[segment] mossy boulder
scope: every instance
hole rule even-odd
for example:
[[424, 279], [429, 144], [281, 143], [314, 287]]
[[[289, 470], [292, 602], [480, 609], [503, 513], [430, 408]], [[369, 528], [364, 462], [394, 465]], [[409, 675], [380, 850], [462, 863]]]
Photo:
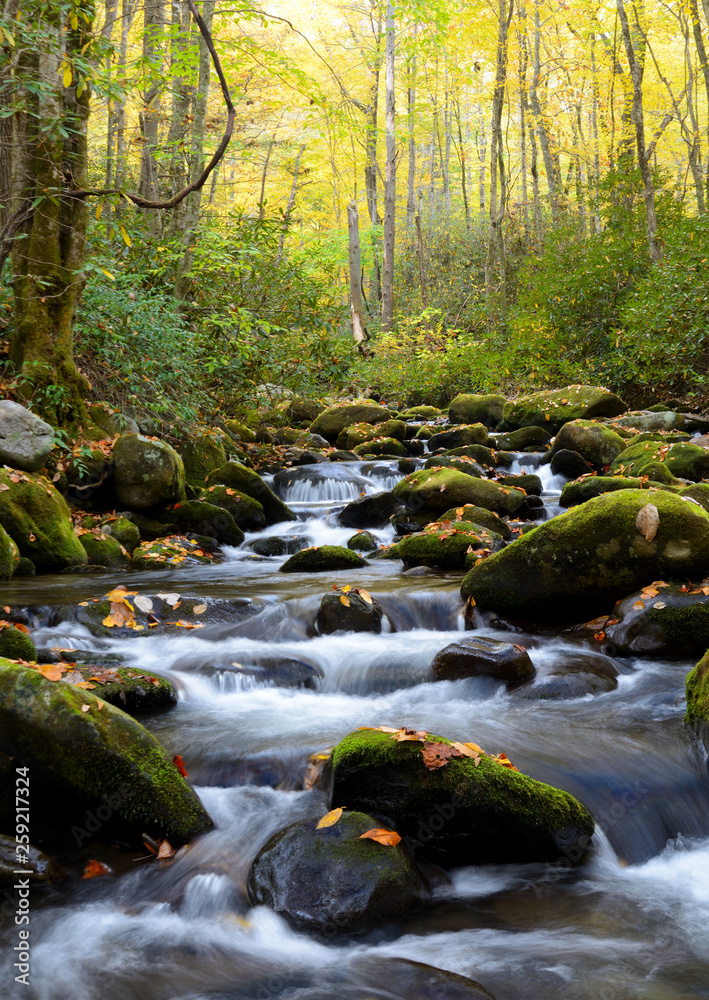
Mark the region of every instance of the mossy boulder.
[[382, 610], [380, 604], [365, 591], [354, 588], [346, 589], [339, 588], [323, 595], [315, 622], [316, 628], [320, 635], [332, 634], [339, 632], [367, 632], [379, 635], [382, 625]]
[[231, 488], [238, 494], [244, 494], [257, 501], [261, 505], [265, 519], [268, 525], [283, 521], [296, 520], [296, 516], [290, 509], [266, 484], [257, 473], [237, 462], [228, 462], [209, 474], [207, 492], [212, 485], [220, 485]]
[[222, 437], [222, 432], [214, 429], [210, 432], [205, 432], [192, 437], [180, 447], [179, 451], [184, 464], [186, 480], [189, 484], [199, 488], [203, 487], [207, 476], [211, 471], [224, 465], [227, 459]]
[[204, 547], [205, 543], [212, 540], [205, 536], [198, 540], [179, 535], [173, 535], [141, 543], [133, 553], [132, 564], [134, 570], [152, 570], [173, 568], [185, 564], [206, 564], [216, 561], [220, 561], [221, 553], [208, 550]]
[[250, 543], [251, 550], [258, 555], [266, 557], [279, 557], [293, 554], [308, 546], [308, 541], [304, 536], [295, 534], [289, 535], [269, 535], [258, 538]]
[[346, 427], [352, 424], [363, 423], [375, 424], [380, 423], [390, 418], [390, 411], [385, 407], [371, 400], [364, 399], [335, 404], [321, 412], [311, 424], [310, 429], [312, 433], [320, 434], [328, 440], [334, 443], [340, 432]]
[[138, 844], [143, 833], [166, 838], [176, 847], [211, 829], [213, 824], [201, 803], [158, 741], [130, 716], [87, 691], [60, 681], [51, 682], [34, 669], [0, 660], [0, 750], [17, 758], [17, 764], [29, 767], [38, 792], [42, 784], [52, 789], [56, 826], [66, 828], [86, 818], [84, 809], [105, 806], [108, 818], [115, 818]]
[[611, 657], [596, 653], [570, 652], [567, 648], [557, 657], [552, 658], [551, 662], [545, 658], [534, 678], [510, 689], [510, 693], [516, 698], [539, 701], [566, 700], [600, 695], [616, 689], [618, 685], [618, 671]]
[[407, 455], [407, 449], [401, 441], [395, 438], [389, 437], [383, 437], [364, 442], [354, 448], [354, 452], [358, 457], [381, 456], [403, 456]]
[[109, 534], [105, 534], [99, 531], [84, 531], [79, 538], [80, 542], [86, 553], [89, 565], [96, 566], [101, 566], [111, 570], [129, 568], [131, 560], [128, 552], [115, 537]]
[[662, 470], [658, 466], [664, 465], [674, 484], [682, 486], [675, 480], [682, 479], [698, 482], [709, 476], [709, 450], [687, 443], [666, 444], [661, 442], [646, 441], [632, 444], [621, 452], [612, 463], [610, 471], [636, 477], [647, 475], [650, 478], [657, 479]]
[[439, 457], [460, 457], [473, 459], [479, 464], [488, 468], [495, 468], [498, 463], [498, 455], [493, 449], [483, 445], [469, 445], [453, 449], [448, 449], [445, 456]]
[[130, 510], [143, 510], [159, 505], [183, 501], [185, 497], [185, 471], [182, 458], [168, 443], [138, 434], [123, 434], [116, 442], [113, 449], [114, 469], [113, 483], [119, 502]]
[[498, 476], [497, 483], [501, 486], [524, 490], [527, 495], [531, 496], [540, 497], [543, 491], [543, 487], [542, 482], [539, 476], [535, 474], [524, 473], [511, 476]]
[[606, 642], [610, 643], [614, 654], [677, 657], [701, 654], [709, 647], [709, 586], [703, 583], [693, 584], [671, 584], [662, 580], [624, 598], [616, 604], [611, 613], [611, 622], [604, 627]]
[[[506, 549], [476, 564], [466, 576], [460, 591], [464, 599], [473, 598], [480, 607], [512, 618], [583, 621], [608, 610], [621, 597], [657, 579], [676, 577], [684, 579], [705, 575], [709, 570], [709, 515], [697, 505], [666, 491], [627, 490], [601, 495], [546, 522], [511, 543]], [[652, 504], [658, 519], [654, 536], [647, 529], [649, 509], [639, 519], [640, 511]]]
[[521, 645], [476, 635], [469, 635], [456, 640], [438, 652], [432, 662], [431, 667], [434, 677], [438, 680], [457, 680], [463, 678], [482, 676], [490, 677], [508, 684], [517, 684], [534, 676], [535, 669], [526, 649]]
[[17, 568], [19, 564], [19, 549], [14, 541], [0, 524], [0, 581], [10, 579]]
[[228, 433], [237, 442], [256, 443], [256, 432], [246, 424], [240, 421], [234, 419], [226, 420], [224, 425]]
[[576, 451], [590, 464], [600, 470], [611, 464], [626, 447], [626, 441], [609, 426], [586, 419], [578, 419], [565, 423], [557, 434], [551, 449], [551, 456], [562, 450]]
[[383, 491], [379, 493], [365, 495], [345, 505], [337, 516], [339, 523], [347, 527], [354, 528], [378, 528], [384, 526], [392, 515], [401, 507], [401, 503], [392, 491]]
[[442, 514], [439, 519], [442, 522], [456, 522], [463, 521], [473, 523], [481, 526], [492, 532], [496, 533], [506, 540], [511, 539], [511, 531], [507, 522], [491, 511], [471, 505], [465, 505], [457, 508], [452, 508]]
[[112, 407], [106, 403], [96, 403], [88, 407], [88, 412], [94, 425], [104, 432], [106, 436], [111, 437], [125, 433], [139, 433], [139, 427], [135, 420]]
[[534, 425], [529, 425], [510, 432], [496, 434], [492, 440], [496, 449], [507, 451], [520, 451], [537, 446], [542, 448], [548, 444], [551, 439], [551, 432], [545, 428]]
[[15, 660], [35, 661], [37, 656], [36, 648], [29, 635], [20, 629], [10, 624], [0, 623], [0, 658], [5, 658]]
[[380, 546], [378, 539], [368, 531], [361, 530], [347, 540], [347, 548], [359, 552], [365, 552], [376, 551]]
[[685, 415], [668, 410], [659, 412], [645, 411], [633, 411], [625, 414], [612, 422], [619, 427], [630, 428], [639, 432], [647, 432], [681, 430], [685, 425]]
[[107, 534], [118, 541], [126, 550], [130, 555], [140, 542], [140, 533], [139, 529], [135, 523], [127, 518], [123, 517], [108, 516], [110, 517], [101, 519], [100, 524], [101, 530], [103, 534]]
[[[178, 701], [176, 689], [169, 679], [155, 673], [112, 663], [96, 663], [97, 657], [88, 651], [74, 650], [75, 661], [67, 664], [61, 679], [65, 683], [74, 685], [81, 684], [83, 689], [90, 690], [100, 699], [132, 715], [144, 714], [174, 707]], [[105, 660], [112, 661], [115, 657], [109, 655]]]
[[362, 837], [365, 833], [380, 826], [379, 821], [359, 811], [343, 812], [336, 824], [318, 829], [319, 816], [302, 820], [279, 832], [266, 843], [254, 861], [249, 876], [249, 891], [253, 903], [269, 906], [299, 929], [327, 934], [368, 932], [383, 923], [406, 915], [418, 909], [429, 899], [430, 893], [426, 880], [403, 845], [387, 846]]
[[285, 407], [285, 414], [287, 419], [296, 425], [305, 422], [311, 423], [326, 408], [324, 404], [310, 398], [304, 397], [292, 397], [287, 403]]
[[20, 555], [31, 560], [39, 571], [58, 572], [68, 567], [86, 565], [88, 559], [71, 523], [68, 506], [63, 498], [45, 477], [31, 474], [0, 469], [0, 524], [17, 545]]
[[197, 499], [222, 508], [229, 513], [238, 527], [245, 531], [258, 531], [266, 525], [266, 520], [261, 502], [244, 493], [240, 493], [228, 486], [213, 484], [204, 489]]
[[427, 441], [437, 433], [437, 429], [429, 425], [424, 425], [419, 427], [414, 437], [414, 440], [419, 441]]
[[523, 503], [524, 495], [521, 491], [500, 486], [490, 480], [474, 477], [452, 469], [439, 468], [430, 470], [422, 469], [408, 476], [397, 484], [393, 491], [409, 510], [416, 511], [423, 507], [442, 511], [454, 507], [470, 504], [488, 509], [500, 515], [513, 514]]
[[546, 428], [554, 432], [558, 431], [566, 422], [577, 419], [590, 419], [594, 417], [615, 417], [627, 410], [626, 404], [616, 395], [605, 388], [595, 386], [574, 385], [561, 389], [536, 392], [507, 402], [503, 409], [503, 421], [511, 429], [533, 425]]
[[577, 452], [563, 449], [554, 454], [551, 458], [550, 463], [550, 467], [553, 475], [561, 475], [568, 479], [575, 479], [589, 474], [594, 471], [591, 465]]
[[678, 495], [682, 497], [686, 497], [692, 500], [701, 506], [705, 510], [709, 513], [709, 483], [699, 483], [684, 487], [678, 490]]
[[686, 721], [691, 724], [699, 724], [705, 727], [709, 722], [709, 653], [708, 651], [688, 674], [685, 681], [687, 702]]
[[486, 478], [486, 470], [471, 457], [445, 455], [440, 455], [432, 456], [424, 461], [424, 469], [450, 468], [478, 478]]
[[421, 405], [408, 408], [398, 414], [399, 418], [405, 421], [430, 420], [443, 416], [443, 411], [436, 407], [428, 405]]
[[406, 424], [400, 420], [390, 419], [377, 424], [361, 423], [351, 425], [343, 429], [339, 434], [336, 440], [337, 447], [346, 450], [354, 450], [359, 445], [377, 438], [393, 438], [403, 442], [406, 430]]
[[489, 428], [493, 428], [500, 422], [506, 400], [504, 396], [497, 394], [473, 394], [459, 393], [451, 402], [449, 408], [449, 418], [452, 423], [470, 424], [481, 423]]
[[581, 504], [595, 497], [608, 493], [631, 489], [636, 490], [641, 489], [655, 491], [664, 488], [662, 484], [652, 481], [646, 481], [639, 478], [620, 476], [605, 476], [585, 475], [580, 478], [566, 483], [562, 489], [560, 501], [561, 506], [567, 508]]
[[230, 512], [223, 507], [203, 500], [190, 500], [169, 508], [166, 512], [166, 518], [177, 525], [182, 532], [196, 534], [213, 538], [221, 545], [238, 546], [244, 542], [244, 534], [240, 527], [236, 524]]
[[451, 449], [469, 445], [486, 445], [488, 441], [488, 430], [482, 423], [475, 423], [451, 428], [432, 435], [428, 440], [429, 450], [435, 450], [439, 448]]
[[575, 863], [581, 860], [594, 832], [594, 821], [586, 809], [569, 793], [551, 787], [505, 766], [482, 752], [474, 756], [452, 756], [444, 765], [429, 771], [424, 762], [423, 752], [427, 743], [442, 744], [448, 754], [452, 741], [427, 733], [424, 741], [398, 741], [389, 733], [367, 729], [348, 734], [333, 750], [331, 760], [333, 776], [332, 802], [354, 810], [362, 810], [382, 817], [394, 825], [412, 851], [446, 866], [551, 861], [564, 857]]
[[318, 572], [326, 572], [361, 568], [367, 565], [366, 561], [354, 551], [344, 547], [332, 545], [314, 546], [300, 550], [290, 557], [280, 568], [281, 572], [292, 573], [303, 572], [307, 573]]
[[417, 566], [427, 566], [447, 570], [459, 570], [465, 568], [466, 556], [470, 550], [483, 550], [494, 551], [502, 545], [501, 537], [479, 525], [462, 521], [448, 523], [434, 522], [428, 525], [422, 532], [410, 534], [394, 545], [390, 551], [391, 558], [402, 558], [405, 570]]

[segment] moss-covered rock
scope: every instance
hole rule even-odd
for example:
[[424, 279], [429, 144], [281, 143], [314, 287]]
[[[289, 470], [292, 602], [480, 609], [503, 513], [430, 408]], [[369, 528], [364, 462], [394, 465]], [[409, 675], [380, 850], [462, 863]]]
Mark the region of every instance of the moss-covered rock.
[[108, 436], [111, 437], [125, 433], [139, 433], [139, 427], [135, 420], [112, 407], [106, 403], [98, 403], [88, 406], [88, 412], [92, 422]]
[[613, 421], [618, 427], [630, 428], [639, 432], [646, 432], [680, 430], [685, 426], [685, 418], [682, 414], [668, 410], [659, 412], [643, 411], [633, 411], [624, 415]]
[[[491, 448], [483, 445], [469, 445], [453, 449], [448, 449], [445, 456], [439, 457], [456, 457], [471, 458], [481, 465], [487, 468], [494, 468], [498, 465], [498, 453]], [[499, 464], [505, 464], [501, 462]]]
[[422, 405], [409, 408], [399, 413], [399, 418], [405, 421], [414, 421], [422, 419], [427, 420], [431, 420], [443, 416], [443, 411], [437, 407], [426, 405]]
[[130, 510], [148, 509], [154, 506], [182, 501], [185, 497], [185, 472], [182, 458], [168, 443], [138, 434], [123, 434], [116, 442], [113, 449], [114, 469], [114, 486], [119, 502]]
[[204, 548], [204, 543], [211, 540], [203, 537], [199, 540], [191, 539], [178, 535], [173, 535], [141, 543], [133, 553], [132, 564], [134, 570], [152, 570], [173, 568], [183, 564], [206, 564], [216, 561], [220, 561], [221, 554], [210, 551]]
[[61, 681], [74, 685], [80, 684], [83, 690], [91, 690], [100, 699], [132, 715], [154, 712], [174, 707], [178, 703], [177, 693], [173, 684], [168, 678], [151, 672], [111, 663], [105, 664], [96, 663], [89, 651], [74, 650], [75, 661], [61, 667], [64, 671]]
[[709, 653], [708, 651], [688, 674], [685, 681], [687, 702], [686, 721], [691, 724], [699, 724], [703, 726], [709, 723]]
[[[599, 496], [535, 528], [498, 553], [478, 563], [466, 576], [460, 592], [465, 599], [473, 597], [479, 606], [511, 617], [582, 621], [608, 610], [617, 599], [659, 578], [704, 576], [709, 570], [709, 516], [702, 508], [667, 491], [626, 490]], [[652, 503], [660, 519], [656, 534], [649, 541], [637, 523], [640, 511]]]
[[130, 558], [128, 553], [117, 539], [111, 535], [100, 532], [85, 531], [80, 534], [79, 540], [87, 555], [89, 565], [100, 566], [110, 569], [124, 569], [130, 566]]
[[[332, 801], [350, 809], [360, 809], [386, 818], [393, 823], [411, 850], [447, 866], [489, 863], [517, 863], [568, 858], [574, 863], [582, 859], [595, 826], [589, 812], [569, 793], [550, 787], [505, 766], [487, 755], [451, 757], [444, 765], [428, 771], [423, 760], [424, 742], [398, 741], [389, 733], [365, 729], [347, 735], [332, 751], [333, 786]], [[425, 741], [451, 748], [451, 741], [426, 733]]]
[[222, 508], [230, 514], [238, 527], [245, 531], [258, 531], [266, 525], [266, 521], [262, 504], [257, 500], [245, 493], [240, 493], [229, 486], [214, 484], [204, 489], [197, 499]]
[[336, 404], [322, 411], [312, 423], [310, 427], [311, 432], [319, 434], [334, 443], [340, 431], [351, 424], [364, 423], [376, 424], [390, 419], [390, 412], [386, 407], [382, 406], [371, 400], [362, 399], [349, 402], [344, 402]]
[[14, 541], [0, 524], [0, 580], [9, 580], [18, 567], [20, 557], [18, 547]]
[[665, 444], [661, 442], [646, 441], [632, 444], [617, 455], [611, 466], [611, 471], [634, 477], [645, 476], [656, 479], [661, 471], [658, 466], [664, 465], [676, 485], [684, 485], [676, 482], [676, 478], [697, 482], [709, 476], [709, 450], [686, 443]]
[[678, 657], [703, 653], [709, 646], [709, 587], [705, 584], [671, 584], [662, 580], [624, 598], [616, 604], [611, 613], [611, 624], [605, 625], [605, 638], [617, 655], [634, 655]]
[[430, 450], [441, 448], [450, 449], [470, 445], [488, 445], [488, 430], [482, 423], [475, 423], [451, 428], [432, 435], [428, 440]]
[[459, 393], [451, 402], [449, 408], [449, 418], [452, 423], [461, 423], [465, 424], [482, 423], [489, 428], [493, 428], [500, 422], [506, 400], [504, 396], [497, 394], [473, 394]]
[[308, 546], [308, 541], [304, 536], [295, 534], [289, 535], [270, 535], [258, 538], [249, 544], [254, 553], [266, 557], [277, 557], [293, 554]]
[[614, 417], [626, 411], [628, 406], [617, 396], [603, 387], [576, 385], [572, 385], [562, 389], [542, 391], [523, 396], [506, 403], [503, 409], [503, 419], [510, 429], [533, 425], [548, 428], [553, 432], [558, 431], [564, 423], [577, 419], [590, 419], [594, 417]]
[[509, 451], [521, 451], [536, 446], [542, 447], [547, 445], [551, 439], [551, 433], [545, 428], [533, 425], [529, 425], [510, 432], [496, 434], [493, 440], [495, 449]]
[[223, 433], [215, 428], [210, 431], [195, 435], [182, 445], [178, 451], [184, 463], [186, 482], [200, 489], [204, 486], [206, 478], [211, 471], [224, 465], [227, 459], [223, 441]]
[[543, 489], [542, 483], [540, 477], [535, 474], [520, 474], [511, 476], [498, 476], [497, 481], [500, 486], [524, 490], [527, 495], [539, 497], [542, 495]]
[[626, 448], [626, 441], [609, 426], [586, 419], [578, 419], [565, 423], [557, 434], [551, 450], [552, 456], [563, 449], [577, 452], [590, 464], [600, 470], [610, 465]]
[[407, 449], [401, 441], [395, 438], [389, 437], [383, 437], [364, 442], [356, 446], [353, 450], [358, 457], [379, 456], [403, 456], [407, 455]]
[[511, 537], [511, 531], [507, 522], [491, 511], [472, 505], [466, 505], [456, 508], [452, 508], [442, 514], [438, 519], [442, 522], [456, 522], [463, 521], [479, 525], [507, 540]]
[[709, 483], [698, 483], [690, 486], [683, 487], [678, 490], [678, 495], [682, 497], [687, 497], [693, 500], [709, 513]]
[[378, 539], [368, 531], [361, 530], [347, 540], [347, 547], [353, 551], [364, 552], [376, 551], [380, 546]]
[[490, 510], [501, 515], [514, 513], [523, 503], [524, 495], [521, 491], [500, 486], [490, 480], [474, 477], [452, 469], [439, 468], [430, 470], [424, 469], [409, 475], [394, 487], [394, 495], [403, 502], [407, 509], [415, 511], [425, 507], [442, 511], [454, 507], [470, 504]]
[[366, 932], [389, 920], [404, 916], [419, 908], [429, 897], [428, 885], [407, 851], [401, 844], [386, 846], [362, 837], [365, 833], [381, 825], [378, 821], [360, 811], [344, 812], [336, 824], [318, 829], [319, 816], [299, 821], [273, 836], [260, 851], [252, 866], [249, 876], [250, 896], [255, 903], [269, 906], [300, 929], [329, 934]]
[[315, 400], [305, 397], [300, 397], [294, 396], [286, 403], [285, 412], [286, 418], [294, 424], [299, 424], [307, 421], [309, 423], [316, 419], [318, 415], [326, 409], [325, 405]]
[[437, 433], [437, 429], [429, 425], [424, 425], [419, 427], [415, 435], [414, 440], [421, 441], [427, 441]]
[[608, 493], [631, 489], [657, 490], [664, 488], [663, 484], [638, 478], [619, 476], [605, 476], [585, 475], [580, 478], [565, 484], [562, 490], [560, 501], [561, 506], [567, 508], [575, 506], [593, 498]]
[[392, 515], [402, 506], [392, 491], [382, 491], [381, 493], [369, 494], [348, 503], [337, 516], [340, 523], [346, 527], [357, 528], [378, 528], [384, 526]]
[[325, 572], [361, 568], [367, 565], [366, 561], [355, 552], [345, 547], [330, 545], [314, 546], [300, 550], [290, 557], [280, 568], [280, 572]]
[[382, 611], [380, 604], [365, 591], [354, 588], [345, 589], [338, 588], [323, 596], [315, 621], [317, 631], [323, 635], [339, 632], [366, 632], [377, 634], [381, 633]]
[[20, 555], [31, 560], [40, 571], [59, 572], [67, 567], [87, 564], [88, 559], [71, 523], [68, 506], [63, 498], [45, 477], [31, 474], [0, 469], [0, 524], [17, 545]]
[[108, 516], [110, 517], [101, 519], [100, 526], [103, 534], [107, 534], [115, 539], [131, 554], [140, 542], [140, 532], [136, 524], [127, 518], [122, 517]]
[[465, 456], [437, 455], [429, 457], [424, 463], [424, 469], [432, 469], [447, 468], [454, 469], [465, 474], [479, 478], [486, 478], [486, 470], [472, 458]]
[[458, 570], [464, 568], [469, 550], [481, 550], [494, 551], [502, 545], [501, 537], [479, 525], [462, 521], [445, 523], [435, 522], [430, 524], [421, 532], [408, 535], [390, 549], [391, 557], [402, 558], [405, 570], [417, 566], [427, 566], [447, 570]]
[[263, 481], [257, 473], [236, 462], [228, 462], [209, 474], [207, 493], [212, 485], [220, 485], [232, 488], [237, 494], [244, 494], [257, 501], [261, 505], [267, 525], [273, 524], [281, 521], [296, 520], [296, 516], [290, 509]]
[[10, 624], [2, 622], [0, 626], [0, 658], [30, 661], [36, 660], [37, 652], [34, 644], [28, 634]]
[[192, 533], [214, 538], [220, 545], [239, 546], [244, 540], [244, 534], [240, 527], [236, 524], [230, 512], [223, 507], [203, 500], [191, 500], [170, 508], [166, 512], [166, 517], [169, 521], [177, 524], [180, 530], [186, 533]]
[[338, 435], [336, 442], [338, 448], [346, 450], [354, 450], [359, 445], [378, 438], [394, 438], [399, 441], [403, 441], [406, 430], [406, 424], [401, 420], [391, 419], [375, 424], [363, 422], [347, 426]]
[[239, 442], [256, 443], [256, 432], [246, 424], [240, 421], [233, 419], [225, 421], [225, 427], [227, 431], [234, 440]]
[[509, 684], [517, 684], [528, 679], [534, 675], [535, 669], [525, 648], [520, 645], [483, 636], [467, 635], [450, 644], [436, 654], [430, 667], [437, 680], [452, 680], [480, 676], [491, 677]]
[[144, 831], [155, 837], [166, 837], [176, 847], [211, 829], [212, 822], [201, 803], [157, 740], [130, 716], [97, 698], [93, 693], [59, 681], [51, 682], [34, 669], [0, 660], [0, 749], [31, 769], [33, 783], [50, 785], [56, 800], [56, 825], [69, 826], [85, 817], [84, 809], [104, 805], [109, 815], [121, 821], [138, 844]]

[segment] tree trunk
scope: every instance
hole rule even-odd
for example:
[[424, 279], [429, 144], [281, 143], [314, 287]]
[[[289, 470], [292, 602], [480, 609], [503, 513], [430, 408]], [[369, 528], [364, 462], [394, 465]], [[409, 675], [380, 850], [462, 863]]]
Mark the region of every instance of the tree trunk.
[[[53, 423], [88, 422], [84, 400], [89, 387], [73, 361], [73, 323], [76, 306], [85, 281], [83, 271], [88, 210], [83, 200], [47, 196], [47, 192], [57, 191], [69, 185], [82, 188], [87, 185], [87, 127], [91, 89], [73, 72], [68, 87], [67, 69], [89, 39], [93, 24], [79, 17], [76, 29], [66, 25], [59, 8], [37, 3], [22, 6], [26, 22], [40, 22], [46, 43], [42, 51], [25, 52], [23, 68], [39, 85], [24, 94], [25, 106], [16, 113], [17, 132], [13, 157], [13, 206], [39, 202], [12, 247], [15, 330], [11, 346], [11, 362], [20, 377], [20, 394]], [[56, 128], [44, 130], [44, 123], [60, 123], [65, 136]], [[63, 37], [66, 50], [64, 69], [59, 61]]]
[[[172, 94], [170, 120], [167, 139], [168, 167], [167, 193], [172, 196], [189, 184], [190, 127], [190, 108], [193, 97], [193, 88], [184, 69], [184, 63], [191, 45], [196, 44], [188, 6], [185, 0], [172, 0], [171, 74]], [[184, 230], [184, 219], [187, 206], [186, 201], [178, 205], [165, 223], [172, 238], [179, 238]]]
[[527, 84], [526, 79], [528, 60], [528, 54], [526, 42], [526, 11], [524, 5], [524, 0], [518, 0], [518, 13], [519, 25], [517, 33], [518, 49], [519, 98], [520, 102], [520, 147], [521, 169], [521, 197], [525, 238], [528, 242], [530, 235], [530, 223], [528, 199], [527, 152], [526, 148], [527, 94]]
[[416, 213], [415, 219], [417, 234], [417, 251], [419, 267], [419, 275], [421, 298], [423, 308], [427, 309], [429, 304], [426, 279], [425, 268], [424, 250], [420, 214]]
[[459, 152], [459, 156], [461, 168], [461, 188], [464, 207], [466, 225], [466, 229], [470, 231], [470, 213], [467, 190], [466, 163], [465, 149], [463, 140], [460, 103], [458, 100], [455, 107], [458, 134]]
[[[164, 11], [163, 0], [144, 0], [143, 58], [148, 76], [146, 87], [143, 96], [143, 108], [140, 115], [142, 139], [142, 148], [139, 189], [139, 194], [148, 200], [158, 200], [160, 196], [157, 157], [159, 142], [159, 123], [161, 114], [159, 77], [162, 71], [162, 64], [164, 37]], [[150, 228], [154, 235], [158, 235], [161, 227], [161, 215], [152, 211], [148, 216]]]
[[[488, 327], [492, 328], [497, 314], [504, 319], [506, 308], [506, 282], [504, 246], [502, 228], [505, 206], [506, 184], [502, 130], [502, 115], [506, 83], [508, 31], [514, 8], [514, 0], [503, 0], [499, 0], [498, 16], [499, 20], [498, 31], [495, 84], [493, 98], [491, 126], [489, 235], [485, 271], [485, 286]], [[498, 308], [495, 307], [495, 263], [500, 267], [500, 292]], [[498, 169], [500, 176], [500, 197], [498, 205]]]
[[300, 168], [301, 159], [306, 147], [305, 145], [301, 145], [297, 155], [294, 167], [292, 184], [286, 208], [284, 213], [282, 229], [279, 238], [278, 250], [276, 258], [276, 265], [280, 264], [283, 256], [285, 240], [287, 234], [291, 216], [294, 208], [298, 189], [297, 185]]
[[389, 332], [393, 326], [394, 303], [394, 260], [395, 226], [396, 162], [395, 129], [395, 17], [393, 0], [387, 0], [386, 17], [386, 61], [385, 84], [386, 118], [386, 155], [384, 205], [383, 261], [382, 290], [382, 331]]
[[[115, 148], [115, 112], [112, 100], [108, 105], [107, 112], [106, 151], [105, 186], [112, 187], [113, 183]], [[102, 37], [110, 43], [112, 38], [117, 7], [117, 0], [105, 0], [104, 17], [104, 22], [101, 32]], [[112, 57], [110, 53], [106, 57], [105, 73], [107, 78], [110, 82], [112, 67]]]
[[[408, 135], [408, 173], [407, 196], [407, 229], [416, 215], [415, 187], [416, 161], [415, 130], [415, 97], [417, 61], [415, 51], [407, 65], [407, 113]], [[415, 45], [418, 26], [414, 24], [413, 39]]]
[[[637, 157], [644, 189], [647, 235], [650, 257], [654, 264], [658, 264], [662, 256], [662, 248], [657, 236], [657, 223], [654, 185], [651, 168], [646, 153], [643, 110], [642, 81], [642, 69], [636, 58], [629, 24], [623, 0], [617, 0], [617, 7], [633, 88], [632, 115], [636, 139]], [[637, 21], [637, 10], [633, 9]]]
[[[689, 15], [691, 19], [697, 55], [704, 82], [707, 105], [709, 108], [709, 64], [705, 47], [701, 23], [697, 6], [697, 0], [688, 0]], [[709, 199], [709, 120], [707, 120], [707, 160], [706, 191], [707, 199]]]
[[265, 218], [265, 193], [268, 170], [271, 155], [275, 142], [275, 133], [268, 143], [266, 150], [262, 172], [259, 201], [258, 204], [258, 217], [261, 222]]
[[353, 199], [348, 205], [349, 268], [350, 306], [352, 323], [353, 339], [363, 353], [364, 345], [370, 338], [365, 324], [361, 290], [361, 255], [359, 235], [359, 217], [357, 204]]
[[534, 116], [536, 132], [542, 152], [547, 180], [552, 221], [555, 225], [558, 219], [558, 183], [557, 172], [548, 132], [538, 90], [541, 79], [541, 65], [540, 56], [541, 32], [539, 0], [535, 0], [534, 39], [534, 59], [533, 76], [529, 91], [531, 108]]
[[[125, 102], [119, 101], [115, 109], [115, 161], [114, 186], [118, 188], [122, 187], [125, 179], [126, 163], [125, 125], [126, 113]], [[131, 0], [121, 0], [121, 29], [116, 76], [121, 82], [125, 83], [128, 37], [135, 9], [135, 4], [131, 5]]]

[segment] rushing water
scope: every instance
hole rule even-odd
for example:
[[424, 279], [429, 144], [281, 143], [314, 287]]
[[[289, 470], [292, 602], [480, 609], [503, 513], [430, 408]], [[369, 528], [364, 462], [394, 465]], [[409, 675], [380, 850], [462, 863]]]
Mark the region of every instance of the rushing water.
[[[488, 679], [433, 683], [430, 660], [463, 629], [458, 574], [411, 577], [398, 562], [379, 561], [353, 572], [292, 577], [277, 572], [284, 558], [255, 558], [249, 547], [253, 534], [220, 565], [135, 574], [129, 584], [147, 595], [165, 588], [196, 597], [241, 597], [253, 601], [251, 616], [171, 637], [94, 638], [79, 626], [46, 627], [46, 607], [99, 596], [123, 580], [110, 576], [37, 578], [0, 585], [0, 603], [35, 607], [37, 645], [70, 645], [121, 653], [126, 663], [170, 675], [181, 692], [177, 709], [145, 720], [171, 754], [181, 754], [216, 827], [161, 871], [151, 859], [95, 841], [77, 850], [60, 843], [54, 849], [73, 874], [68, 888], [34, 895], [31, 931], [31, 989], [19, 985], [1, 995], [53, 1000], [201, 1000], [369, 998], [458, 1000], [453, 987], [420, 994], [394, 959], [410, 959], [474, 978], [499, 1000], [669, 1000], [709, 997], [709, 785], [705, 748], [683, 725], [683, 684], [690, 662], [614, 660], [618, 687], [606, 693], [556, 701], [529, 700]], [[465, 868], [438, 877], [433, 906], [365, 937], [321, 940], [296, 932], [269, 910], [249, 906], [244, 886], [251, 859], [271, 834], [297, 819], [326, 811], [323, 792], [300, 790], [307, 755], [332, 745], [357, 726], [381, 724], [422, 728], [507, 753], [522, 771], [576, 793], [594, 813], [598, 826], [590, 859], [577, 870], [554, 864]], [[353, 533], [334, 519], [344, 500], [391, 486], [398, 478], [395, 462], [295, 469], [278, 489], [300, 513], [301, 521], [272, 527], [260, 534], [302, 534], [313, 544], [342, 544]], [[343, 582], [367, 588], [382, 604], [386, 621], [381, 635], [313, 636], [311, 627], [322, 593]], [[515, 635], [527, 648], [541, 678], [598, 646], [576, 633]], [[314, 690], [269, 686], [237, 668], [280, 656], [306, 663], [322, 676]], [[84, 882], [79, 877], [87, 857], [100, 857], [117, 874]], [[2, 984], [12, 983], [8, 943], [15, 943], [14, 927], [2, 926]], [[542, 465], [550, 515], [561, 483]], [[535, 456], [522, 455], [513, 470], [535, 471]], [[477, 623], [483, 634], [506, 637], [482, 618]], [[383, 543], [393, 536], [388, 528], [374, 532]]]

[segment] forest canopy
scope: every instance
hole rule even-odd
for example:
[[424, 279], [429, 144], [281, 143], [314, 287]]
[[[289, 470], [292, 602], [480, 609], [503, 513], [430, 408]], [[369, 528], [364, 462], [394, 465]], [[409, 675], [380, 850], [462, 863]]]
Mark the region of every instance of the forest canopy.
[[164, 430], [243, 411], [286, 390], [306, 395], [374, 391], [405, 404], [443, 403], [457, 392], [599, 382], [641, 403], [657, 392], [704, 395], [709, 305], [707, 207], [709, 191], [709, 4], [703, 0], [433, 2], [309, 3], [281, 0], [261, 9], [230, 0], [105, 0], [104, 4], [6, 0], [0, 15], [0, 243], [3, 259], [0, 372], [4, 394], [27, 402], [55, 424], [83, 419], [88, 395], [154, 420]]

